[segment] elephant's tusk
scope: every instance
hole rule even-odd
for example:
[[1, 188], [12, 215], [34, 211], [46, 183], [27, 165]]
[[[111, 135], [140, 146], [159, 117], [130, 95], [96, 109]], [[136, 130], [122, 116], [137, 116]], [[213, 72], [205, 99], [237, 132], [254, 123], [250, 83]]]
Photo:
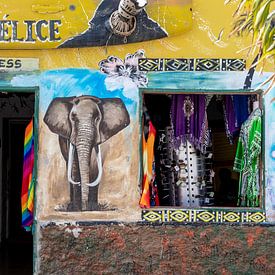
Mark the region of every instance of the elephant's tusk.
[[73, 146], [70, 142], [69, 151], [68, 160], [68, 164], [67, 175], [69, 183], [70, 183], [74, 185], [80, 185], [80, 182], [75, 182], [72, 178], [72, 169], [74, 154], [75, 149], [74, 144]]
[[97, 164], [98, 168], [98, 175], [96, 179], [94, 179], [96, 180], [90, 183], [86, 185], [89, 185], [87, 186], [93, 187], [97, 186], [100, 182], [102, 177], [102, 162], [100, 146], [99, 145], [95, 147], [96, 155]]

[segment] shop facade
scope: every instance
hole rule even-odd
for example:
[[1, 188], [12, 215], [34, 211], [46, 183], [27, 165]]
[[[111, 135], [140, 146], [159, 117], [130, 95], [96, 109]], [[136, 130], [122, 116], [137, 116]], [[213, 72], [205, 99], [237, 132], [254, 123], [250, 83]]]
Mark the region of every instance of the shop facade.
[[[32, 93], [34, 132], [35, 161], [34, 168], [35, 188], [33, 236], [34, 240], [34, 272], [38, 274], [106, 274], [186, 273], [195, 271], [228, 274], [236, 272], [272, 272], [275, 211], [275, 89], [266, 92], [266, 86], [259, 86], [272, 75], [272, 64], [267, 64], [267, 69], [261, 73], [250, 68], [252, 59], [240, 50], [249, 44], [249, 37], [227, 37], [235, 5], [226, 6], [218, 1], [213, 1], [214, 10], [209, 10], [203, 1], [152, 1], [144, 7], [146, 1], [93, 1], [83, 4], [51, 3], [47, 5], [42, 3], [32, 4], [22, 16], [19, 8], [11, 5], [0, 23], [1, 30], [0, 43], [0, 85], [2, 94], [17, 93]], [[220, 171], [233, 171], [234, 163], [241, 126], [235, 131], [229, 129], [231, 114], [245, 116], [247, 105], [247, 114], [244, 123], [256, 109], [260, 109], [260, 140], [250, 153], [258, 152], [252, 181], [254, 199], [237, 202], [239, 195], [246, 196], [247, 186], [239, 187], [240, 171], [225, 185]], [[154, 156], [156, 166], [154, 172], [155, 186], [152, 185], [152, 171], [147, 171], [151, 158], [143, 148], [151, 132], [146, 127], [148, 122], [144, 108], [156, 130]], [[176, 136], [178, 117], [172, 114], [183, 110], [184, 129]], [[191, 122], [200, 129], [188, 129], [188, 138], [181, 139]], [[147, 191], [151, 194], [145, 205], [141, 202]], [[180, 158], [179, 148], [182, 144], [186, 160]], [[146, 175], [150, 180], [148, 190], [144, 190]], [[156, 188], [158, 202], [154, 201], [152, 187]], [[167, 128], [174, 131], [169, 144]], [[173, 144], [171, 156], [162, 157]], [[229, 105], [228, 101], [240, 103], [239, 107]], [[229, 134], [236, 135], [230, 146]], [[213, 129], [206, 142], [206, 131]], [[175, 100], [179, 110], [171, 107]], [[161, 132], [166, 143], [161, 145]], [[122, 2], [130, 9], [123, 10]], [[218, 8], [222, 14], [215, 14]]]

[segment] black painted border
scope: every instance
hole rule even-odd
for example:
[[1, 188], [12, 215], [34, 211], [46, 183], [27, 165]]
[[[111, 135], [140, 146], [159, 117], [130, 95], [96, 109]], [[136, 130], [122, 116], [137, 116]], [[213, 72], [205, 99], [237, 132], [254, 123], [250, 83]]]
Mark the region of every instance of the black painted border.
[[156, 72], [187, 71], [206, 71], [210, 72], [217, 71], [244, 71], [246, 68], [246, 59], [224, 59], [214, 58], [210, 59], [204, 58], [190, 58], [192, 59], [184, 58], [140, 58], [138, 61], [138, 65], [139, 71], [150, 72]]
[[163, 209], [159, 210], [147, 209], [141, 211], [141, 216], [142, 222], [159, 223], [174, 223], [178, 224], [183, 223], [220, 223], [266, 223], [266, 216], [264, 211], [258, 210], [249, 210], [245, 211], [231, 210], [210, 210], [182, 209]]

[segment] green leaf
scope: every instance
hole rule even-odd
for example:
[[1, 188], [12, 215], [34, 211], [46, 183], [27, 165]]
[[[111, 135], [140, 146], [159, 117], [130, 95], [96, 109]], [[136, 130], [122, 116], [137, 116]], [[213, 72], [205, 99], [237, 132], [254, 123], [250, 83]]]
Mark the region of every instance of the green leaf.
[[261, 27], [265, 20], [267, 19], [269, 12], [271, 0], [267, 0], [266, 2], [255, 15], [255, 19], [254, 28], [256, 30]]
[[274, 10], [268, 15], [267, 20], [270, 20], [271, 23], [272, 19], [275, 19], [275, 10]]
[[[274, 3], [275, 0], [239, 0], [239, 4], [234, 14], [235, 18], [233, 26], [233, 30], [230, 35], [235, 34], [239, 35], [245, 33], [246, 31], [253, 33], [251, 46], [246, 48], [249, 48], [249, 54], [254, 56], [255, 50], [261, 51], [261, 56], [260, 60], [252, 65], [254, 66], [275, 55], [275, 30], [273, 22], [275, 19], [275, 13], [274, 9], [270, 12], [271, 3]], [[228, 4], [231, 0], [225, 0]]]
[[270, 47], [274, 42], [275, 29], [271, 27], [271, 24], [270, 24], [268, 25], [267, 25], [264, 33], [262, 38], [263, 50], [266, 51], [270, 51], [271, 49]]
[[244, 0], [242, 1], [241, 1], [233, 16], [235, 16], [245, 7], [243, 6], [248, 6], [251, 1], [252, 0]]
[[275, 56], [275, 50], [269, 52], [267, 52], [261, 56], [261, 57], [256, 63], [252, 64], [252, 66], [256, 66], [257, 65], [266, 59], [270, 58], [271, 57]]
[[273, 41], [273, 42], [270, 46], [266, 51], [267, 53], [270, 52], [274, 52], [275, 54], [274, 49], [275, 51], [275, 41]]
[[261, 5], [263, 2], [263, 0], [253, 0], [253, 7], [251, 12], [254, 14], [256, 14], [259, 10], [261, 6]]

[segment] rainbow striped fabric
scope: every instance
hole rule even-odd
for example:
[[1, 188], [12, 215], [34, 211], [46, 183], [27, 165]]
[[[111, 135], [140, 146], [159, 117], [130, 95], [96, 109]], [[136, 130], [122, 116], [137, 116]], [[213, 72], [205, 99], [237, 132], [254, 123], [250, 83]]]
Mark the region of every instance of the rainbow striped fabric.
[[21, 197], [22, 219], [22, 226], [26, 231], [30, 231], [32, 227], [33, 221], [34, 197], [34, 183], [35, 181], [33, 177], [34, 157], [34, 146], [33, 123], [33, 118], [27, 126], [25, 131], [24, 148], [24, 152], [23, 175], [22, 188]]

